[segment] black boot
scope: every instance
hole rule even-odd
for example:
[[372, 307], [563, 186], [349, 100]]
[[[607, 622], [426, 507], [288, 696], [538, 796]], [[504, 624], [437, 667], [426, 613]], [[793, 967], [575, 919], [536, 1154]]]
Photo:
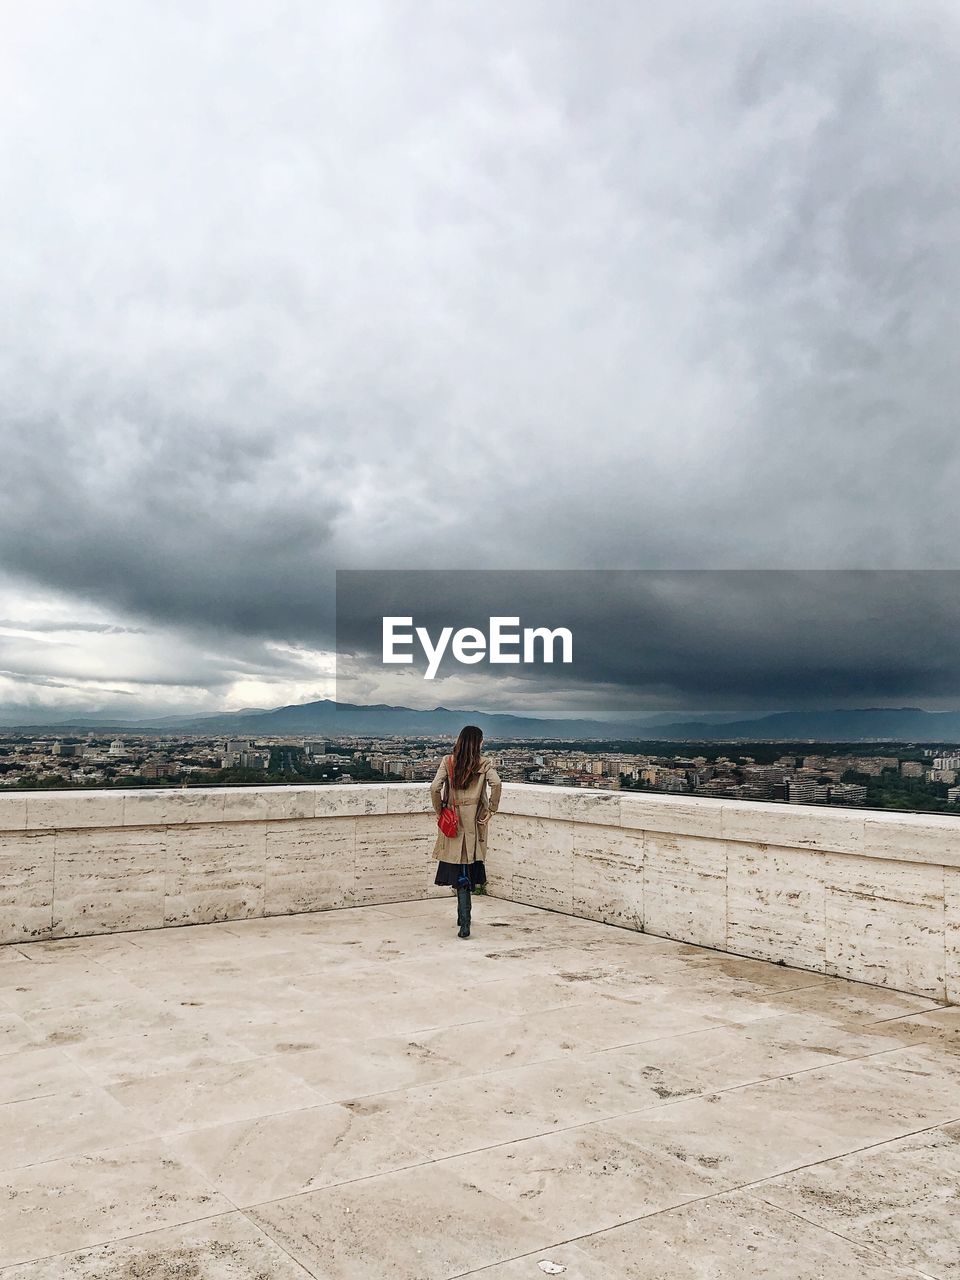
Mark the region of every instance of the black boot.
[[471, 904], [471, 887], [469, 881], [465, 884], [457, 884], [459, 937], [470, 937]]

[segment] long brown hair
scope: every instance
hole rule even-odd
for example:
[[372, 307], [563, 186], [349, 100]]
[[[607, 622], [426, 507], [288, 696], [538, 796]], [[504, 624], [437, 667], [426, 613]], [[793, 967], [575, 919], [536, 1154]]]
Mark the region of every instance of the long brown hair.
[[482, 729], [473, 725], [466, 725], [460, 732], [453, 753], [453, 786], [458, 789], [466, 789], [480, 770], [481, 745], [483, 738]]

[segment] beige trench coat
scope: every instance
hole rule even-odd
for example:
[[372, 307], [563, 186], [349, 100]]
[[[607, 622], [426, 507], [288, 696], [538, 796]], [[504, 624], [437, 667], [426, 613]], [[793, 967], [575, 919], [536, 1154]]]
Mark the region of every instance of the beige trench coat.
[[[497, 812], [501, 796], [502, 782], [489, 758], [481, 755], [479, 774], [467, 789], [453, 788], [450, 799], [460, 816], [460, 830], [456, 837], [445, 837], [438, 827], [434, 853], [438, 860], [455, 863], [461, 861], [464, 851], [468, 861], [485, 860], [487, 845], [487, 823], [478, 823], [478, 817]], [[443, 757], [431, 786], [431, 799], [435, 813], [439, 815], [442, 807], [442, 791], [449, 757]]]

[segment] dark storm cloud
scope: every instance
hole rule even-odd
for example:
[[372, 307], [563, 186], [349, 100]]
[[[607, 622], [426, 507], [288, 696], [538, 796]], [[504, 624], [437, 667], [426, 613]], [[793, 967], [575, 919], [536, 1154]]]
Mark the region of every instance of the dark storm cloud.
[[71, 9], [40, 2], [8, 11], [0, 63], [0, 289], [0, 571], [139, 624], [179, 630], [198, 651], [184, 678], [228, 683], [206, 656], [214, 643], [266, 670], [272, 639], [319, 650], [332, 644], [334, 567], [947, 566], [957, 563], [954, 507], [960, 469], [954, 406], [960, 401], [954, 300], [960, 290], [960, 134], [960, 17], [942, 0], [740, 0], [672, 6], [624, 0], [601, 6], [539, 0], [466, 6], [363, 0], [345, 7], [98, 0]]
[[[660, 698], [677, 706], [806, 706], [874, 704], [916, 700], [957, 704], [960, 615], [960, 572], [742, 571], [604, 571], [505, 573], [477, 571], [468, 574], [347, 572], [338, 575], [338, 647], [350, 672], [381, 667], [382, 616], [411, 616], [415, 627], [425, 627], [435, 645], [443, 627], [474, 626], [487, 634], [490, 616], [518, 616], [521, 626], [567, 627], [574, 636], [574, 663], [462, 666], [448, 653], [425, 699], [443, 702], [443, 677], [469, 678], [481, 699], [509, 678], [515, 699], [524, 700], [524, 684], [551, 690], [559, 703], [590, 689], [601, 700]], [[380, 672], [385, 683], [394, 677], [410, 687], [409, 669], [387, 667]], [[411, 647], [420, 677], [427, 666], [419, 641]]]

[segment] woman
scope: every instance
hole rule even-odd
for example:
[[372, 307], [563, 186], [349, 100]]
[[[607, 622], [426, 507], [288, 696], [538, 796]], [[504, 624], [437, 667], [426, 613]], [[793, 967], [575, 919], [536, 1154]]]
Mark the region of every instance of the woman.
[[481, 754], [482, 730], [469, 724], [461, 730], [452, 754], [441, 761], [431, 786], [431, 798], [434, 810], [439, 816], [445, 800], [456, 809], [459, 819], [457, 836], [448, 837], [438, 830], [434, 852], [438, 859], [435, 884], [453, 886], [457, 889], [459, 937], [470, 937], [471, 892], [474, 886], [486, 883], [484, 864], [489, 817], [498, 810], [502, 787], [501, 780], [489, 758]]

